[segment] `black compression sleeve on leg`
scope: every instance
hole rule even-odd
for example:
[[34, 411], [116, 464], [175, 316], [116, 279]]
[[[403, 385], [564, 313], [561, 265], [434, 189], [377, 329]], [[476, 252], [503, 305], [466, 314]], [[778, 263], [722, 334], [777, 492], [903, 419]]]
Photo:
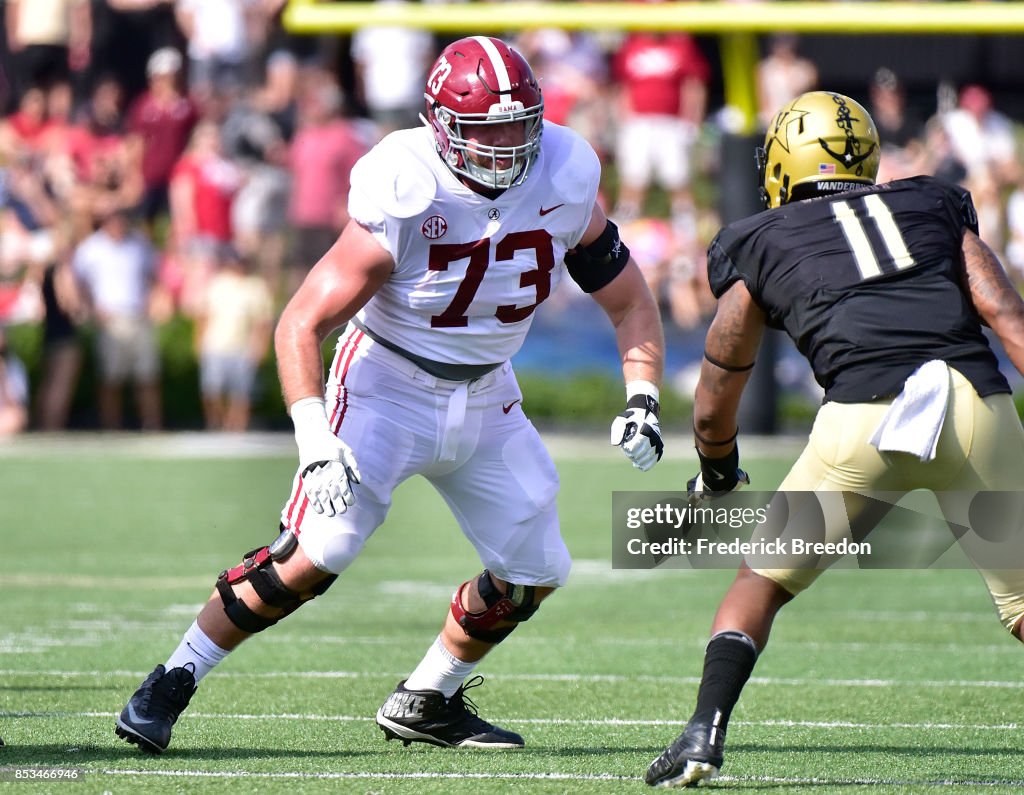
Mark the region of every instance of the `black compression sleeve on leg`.
[[753, 641], [743, 633], [727, 631], [715, 635], [707, 645], [702, 678], [698, 693], [695, 715], [719, 711], [723, 714], [719, 725], [724, 730], [741, 692], [751, 673], [757, 658], [757, 652]]

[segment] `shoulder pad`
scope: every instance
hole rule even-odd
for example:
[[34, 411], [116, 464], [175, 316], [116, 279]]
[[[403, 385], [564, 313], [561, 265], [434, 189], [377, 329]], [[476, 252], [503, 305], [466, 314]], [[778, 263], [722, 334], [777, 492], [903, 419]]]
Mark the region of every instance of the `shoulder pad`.
[[962, 197], [970, 192], [966, 189], [955, 183], [930, 175], [918, 175], [889, 183], [890, 186], [901, 188], [905, 190], [928, 191], [933, 195], [937, 194], [945, 198], [950, 198], [955, 202], [959, 202]]
[[709, 285], [712, 293], [716, 299], [721, 297], [732, 284], [742, 279], [742, 276], [731, 257], [727, 241], [728, 236], [721, 233], [712, 240], [707, 251], [707, 270]]
[[542, 144], [551, 183], [551, 194], [572, 203], [591, 204], [595, 201], [601, 170], [600, 162], [591, 145], [581, 135], [570, 129], [545, 120]]
[[971, 192], [966, 188], [960, 185], [943, 179], [928, 175], [912, 177], [906, 181], [917, 185], [936, 190], [941, 194], [942, 200], [949, 209], [951, 217], [957, 222], [977, 234], [979, 233], [978, 220]]
[[395, 218], [409, 218], [424, 212], [436, 198], [437, 181], [432, 169], [434, 164], [424, 158], [424, 154], [439, 160], [431, 147], [426, 149], [420, 139], [424, 131], [415, 129], [398, 131], [387, 136], [357, 162], [351, 173], [351, 186], [362, 193], [370, 202], [386, 215]]
[[776, 227], [794, 210], [796, 206], [784, 205], [780, 207], [763, 210], [755, 214], [738, 219], [724, 226], [715, 237], [724, 248], [729, 248], [738, 241]]

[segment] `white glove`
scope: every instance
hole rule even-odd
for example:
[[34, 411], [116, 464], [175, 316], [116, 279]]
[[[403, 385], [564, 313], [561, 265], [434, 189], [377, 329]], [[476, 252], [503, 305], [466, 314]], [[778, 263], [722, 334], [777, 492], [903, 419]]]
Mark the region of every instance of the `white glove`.
[[302, 488], [315, 512], [331, 516], [343, 514], [356, 500], [351, 486], [360, 482], [360, 475], [353, 452], [331, 429], [327, 420], [324, 399], [311, 397], [299, 400], [292, 404], [289, 411], [295, 428], [295, 436], [299, 453], [299, 469], [302, 475]]
[[627, 406], [625, 411], [614, 419], [611, 426], [610, 444], [621, 447], [635, 468], [646, 471], [652, 468], [662, 457], [664, 448], [659, 422], [658, 386], [646, 381], [633, 381], [626, 385], [627, 397]]

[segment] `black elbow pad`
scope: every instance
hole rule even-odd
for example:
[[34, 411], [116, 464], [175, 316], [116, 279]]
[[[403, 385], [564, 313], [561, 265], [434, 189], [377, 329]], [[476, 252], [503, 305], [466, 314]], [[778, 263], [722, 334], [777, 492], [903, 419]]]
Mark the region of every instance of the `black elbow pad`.
[[630, 258], [630, 252], [626, 245], [620, 240], [617, 226], [609, 219], [605, 228], [599, 237], [587, 246], [580, 246], [566, 253], [564, 260], [569, 274], [585, 293], [592, 293], [607, 285], [624, 269]]

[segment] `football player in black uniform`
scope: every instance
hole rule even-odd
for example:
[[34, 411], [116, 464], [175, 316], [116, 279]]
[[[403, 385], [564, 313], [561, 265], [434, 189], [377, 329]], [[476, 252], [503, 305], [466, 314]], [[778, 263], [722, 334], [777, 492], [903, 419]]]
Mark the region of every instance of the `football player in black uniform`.
[[[810, 363], [826, 395], [805, 449], [781, 485], [780, 491], [934, 490], [948, 522], [967, 524], [965, 500], [950, 499], [953, 492], [1016, 491], [1024, 464], [1024, 435], [1006, 383], [981, 328], [984, 323], [997, 335], [1016, 368], [1024, 372], [1024, 304], [991, 249], [981, 241], [969, 192], [926, 175], [876, 185], [880, 143], [872, 120], [861, 104], [832, 92], [811, 92], [798, 97], [775, 116], [758, 156], [765, 211], [725, 227], [709, 247], [708, 272], [719, 309], [708, 332], [694, 409], [694, 429], [701, 472], [688, 484], [691, 500], [709, 499], [748, 481], [738, 464], [736, 411], [765, 327], [784, 329]], [[696, 707], [683, 732], [647, 770], [647, 784], [684, 787], [715, 776], [721, 767], [728, 720], [780, 608], [812, 583], [820, 572], [811, 565], [762, 569], [749, 557], [719, 606], [707, 647]], [[1024, 571], [991, 568], [976, 561], [1006, 628], [1020, 640], [1024, 600]], [[825, 525], [826, 541], [850, 531], [846, 516], [842, 528]]]

